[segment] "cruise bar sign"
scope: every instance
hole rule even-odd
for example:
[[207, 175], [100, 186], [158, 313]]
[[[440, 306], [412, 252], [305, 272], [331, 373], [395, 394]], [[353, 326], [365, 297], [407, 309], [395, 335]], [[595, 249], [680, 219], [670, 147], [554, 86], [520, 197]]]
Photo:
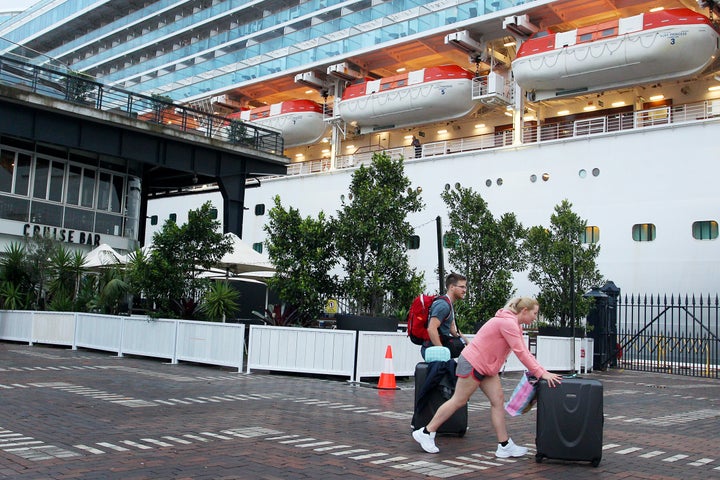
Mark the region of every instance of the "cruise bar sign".
[[83, 244], [95, 247], [101, 245], [101, 235], [90, 232], [78, 231], [55, 227], [26, 223], [23, 227], [23, 236], [27, 237], [34, 236], [41, 236], [54, 239], [63, 242], [75, 244]]

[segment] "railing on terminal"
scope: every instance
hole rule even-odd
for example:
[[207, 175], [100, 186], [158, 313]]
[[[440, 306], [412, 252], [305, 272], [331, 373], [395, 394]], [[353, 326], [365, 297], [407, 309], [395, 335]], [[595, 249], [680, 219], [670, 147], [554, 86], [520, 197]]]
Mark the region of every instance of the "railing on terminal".
[[[663, 107], [611, 115], [526, 126], [522, 130], [522, 144], [532, 144], [545, 142], [562, 141], [574, 138], [615, 133], [640, 129], [720, 119], [720, 100], [707, 100], [701, 102]], [[506, 129], [499, 132], [427, 143], [422, 145], [420, 158], [501, 148], [513, 146], [513, 129]], [[373, 154], [382, 150], [393, 158], [401, 156], [408, 161], [416, 160], [414, 148], [410, 146], [387, 149], [377, 146], [376, 150], [368, 149], [350, 154], [337, 156], [335, 169], [351, 168], [362, 165], [369, 165]], [[315, 173], [331, 170], [330, 158], [322, 158], [289, 164], [287, 173], [291, 175]]]
[[283, 139], [279, 131], [236, 120], [230, 121], [224, 117], [173, 103], [171, 98], [158, 95], [144, 95], [105, 85], [95, 81], [89, 76], [66, 69], [37, 66], [24, 60], [12, 58], [8, 55], [1, 55], [0, 60], [0, 83], [41, 95], [52, 97], [85, 107], [162, 125], [166, 127], [197, 135], [272, 154], [282, 155], [284, 150]]

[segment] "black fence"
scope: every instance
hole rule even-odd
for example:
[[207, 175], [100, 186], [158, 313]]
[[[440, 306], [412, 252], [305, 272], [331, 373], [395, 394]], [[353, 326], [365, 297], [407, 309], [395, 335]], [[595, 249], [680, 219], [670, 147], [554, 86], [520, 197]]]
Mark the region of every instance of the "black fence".
[[277, 155], [283, 155], [283, 138], [279, 132], [234, 119], [228, 118], [174, 103], [171, 98], [161, 95], [144, 95], [113, 87], [94, 81], [91, 77], [81, 73], [55, 68], [42, 67], [4, 54], [0, 59], [0, 83], [42, 95], [73, 103], [84, 107], [122, 115], [128, 117], [153, 123], [202, 137], [210, 138]]
[[611, 362], [621, 368], [701, 377], [720, 378], [720, 301], [718, 296], [660, 295], [653, 296], [643, 295], [617, 298], [617, 345]]

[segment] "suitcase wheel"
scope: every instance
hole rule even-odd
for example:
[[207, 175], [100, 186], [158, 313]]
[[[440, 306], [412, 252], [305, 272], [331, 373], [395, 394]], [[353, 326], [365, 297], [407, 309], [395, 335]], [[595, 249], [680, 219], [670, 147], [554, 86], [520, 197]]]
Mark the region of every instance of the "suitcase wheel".
[[596, 458], [591, 461], [591, 463], [592, 467], [596, 467], [595, 468], [599, 466], [601, 460], [600, 458]]
[[464, 437], [465, 434], [467, 430], [465, 429], [458, 431], [458, 435], [460, 438]]
[[543, 454], [537, 453], [535, 457], [536, 463], [542, 463], [544, 456]]

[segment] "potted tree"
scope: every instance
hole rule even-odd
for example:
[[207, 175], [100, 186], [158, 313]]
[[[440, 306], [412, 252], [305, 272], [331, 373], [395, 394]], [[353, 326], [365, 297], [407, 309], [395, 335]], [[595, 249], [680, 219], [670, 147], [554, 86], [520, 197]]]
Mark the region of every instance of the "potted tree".
[[593, 286], [602, 283], [602, 277], [597, 268], [596, 261], [600, 248], [597, 243], [585, 242], [587, 222], [572, 211], [572, 204], [567, 200], [563, 200], [556, 208], [551, 218], [549, 227], [537, 226], [530, 228], [524, 244], [530, 263], [528, 278], [541, 288], [538, 296], [545, 325], [539, 325], [539, 335], [549, 334], [551, 326], [556, 335], [579, 336], [579, 332], [574, 330], [578, 320], [585, 317], [589, 311], [592, 301], [582, 295]]

